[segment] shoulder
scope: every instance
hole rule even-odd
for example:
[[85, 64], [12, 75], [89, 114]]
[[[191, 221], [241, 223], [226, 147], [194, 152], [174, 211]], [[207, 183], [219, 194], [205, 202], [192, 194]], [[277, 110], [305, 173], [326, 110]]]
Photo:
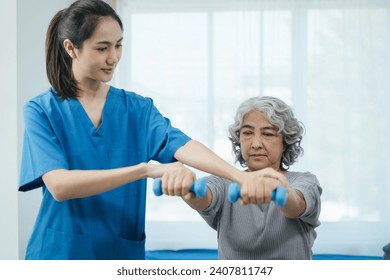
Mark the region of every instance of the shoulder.
[[139, 119], [149, 120], [151, 118], [159, 118], [162, 116], [159, 111], [156, 107], [152, 98], [142, 96], [134, 92], [129, 91], [112, 87], [110, 89], [110, 102], [112, 109], [118, 112], [126, 112], [131, 115], [135, 116]]
[[40, 93], [28, 101], [24, 106], [24, 112], [27, 113], [31, 111], [45, 111], [52, 107], [53, 103], [57, 103], [61, 101], [60, 97], [56, 94], [56, 91], [52, 88], [50, 88]]
[[322, 193], [322, 189], [316, 175], [310, 172], [293, 172], [293, 171], [285, 174], [292, 187], [295, 188], [301, 189], [302, 188], [306, 188], [310, 189], [314, 187], [314, 189], [318, 189], [320, 193]]
[[123, 99], [126, 103], [131, 104], [136, 104], [139, 106], [149, 106], [153, 105], [153, 101], [151, 98], [142, 96], [134, 92], [121, 89], [111, 86], [110, 87], [110, 92], [114, 97]]
[[228, 191], [229, 186], [232, 182], [232, 181], [218, 176], [212, 175], [210, 175], [205, 177], [206, 183], [207, 183], [207, 187], [212, 191], [213, 195], [214, 196], [223, 197]]
[[291, 172], [287, 172], [285, 175], [290, 182], [298, 180], [307, 180], [315, 182], [318, 182], [316, 175], [315, 175], [310, 172], [306, 171], [307, 172], [303, 172], [289, 171]]
[[210, 186], [214, 186], [221, 187], [231, 185], [229, 184], [233, 182], [232, 181], [218, 176], [212, 175], [208, 175], [210, 176], [206, 176], [205, 179], [208, 185]]
[[26, 104], [35, 103], [40, 103], [44, 102], [48, 100], [55, 100], [60, 99], [56, 92], [53, 88], [48, 88], [48, 89], [40, 93], [34, 97], [29, 100]]
[[317, 178], [313, 173], [309, 172], [300, 172], [290, 171], [292, 172], [287, 172], [285, 175], [288, 180], [292, 186], [297, 185], [302, 185], [311, 186], [315, 185], [319, 186], [320, 184]]

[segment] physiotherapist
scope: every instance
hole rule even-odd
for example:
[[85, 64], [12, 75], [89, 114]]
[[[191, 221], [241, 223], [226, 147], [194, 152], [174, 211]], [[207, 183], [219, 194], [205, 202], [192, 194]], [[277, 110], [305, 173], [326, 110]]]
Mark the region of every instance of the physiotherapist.
[[[183, 164], [235, 181], [242, 185], [256, 184], [256, 174], [249, 174], [237, 169], [223, 160], [201, 144], [171, 125], [170, 121], [159, 113], [151, 99], [109, 85], [122, 53], [123, 27], [120, 18], [110, 6], [101, 0], [79, 0], [55, 14], [49, 25], [46, 36], [46, 71], [51, 87], [28, 102], [24, 108], [24, 134], [19, 191], [27, 191], [42, 187], [43, 196], [40, 209], [26, 250], [26, 259], [145, 259], [145, 220], [146, 178], [162, 177], [163, 192], [186, 195], [196, 175]], [[162, 164], [150, 164], [151, 159]]]

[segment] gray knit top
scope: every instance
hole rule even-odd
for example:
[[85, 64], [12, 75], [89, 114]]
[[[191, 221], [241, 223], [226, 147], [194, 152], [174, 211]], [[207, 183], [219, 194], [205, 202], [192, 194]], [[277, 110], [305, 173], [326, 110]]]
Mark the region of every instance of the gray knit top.
[[287, 172], [285, 175], [289, 182], [291, 187], [298, 190], [303, 194], [307, 207], [303, 214], [297, 219], [286, 218], [273, 202], [268, 205], [256, 205], [252, 204], [243, 206], [238, 202], [230, 203], [227, 198], [228, 187], [231, 181], [215, 176], [206, 176], [207, 184], [211, 191], [213, 196], [211, 204], [204, 210], [199, 212], [203, 218], [218, 234], [218, 258], [239, 260], [262, 259], [274, 260], [291, 259], [299, 260], [312, 258], [312, 248], [316, 235], [315, 228], [320, 225], [319, 218], [321, 206], [320, 198], [322, 191], [316, 176], [308, 172]]

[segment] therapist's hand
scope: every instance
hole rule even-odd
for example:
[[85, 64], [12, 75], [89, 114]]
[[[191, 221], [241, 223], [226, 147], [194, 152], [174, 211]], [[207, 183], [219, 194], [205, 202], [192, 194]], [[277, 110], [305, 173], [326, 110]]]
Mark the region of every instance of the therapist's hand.
[[164, 164], [161, 166], [164, 169], [163, 174], [161, 177], [162, 190], [164, 194], [172, 196], [184, 196], [189, 193], [192, 183], [195, 181], [196, 177], [195, 173], [190, 170], [190, 169], [179, 162], [174, 162], [176, 163]]

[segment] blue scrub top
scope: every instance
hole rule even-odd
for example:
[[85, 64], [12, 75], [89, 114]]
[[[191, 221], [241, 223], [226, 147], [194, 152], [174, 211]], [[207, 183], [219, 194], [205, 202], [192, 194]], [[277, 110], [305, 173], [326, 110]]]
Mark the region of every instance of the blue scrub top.
[[118, 168], [155, 160], [162, 163], [175, 162], [174, 153], [191, 139], [182, 132], [171, 126], [169, 119], [163, 117], [155, 107], [151, 99], [126, 91], [111, 87], [109, 91], [103, 111], [102, 122], [99, 128], [95, 128], [79, 101], [72, 98], [60, 100], [53, 88], [41, 94], [27, 103], [24, 109], [25, 130], [21, 166], [19, 191], [28, 191], [42, 186], [43, 198], [36, 222], [27, 248], [26, 259], [145, 259], [145, 219], [146, 179], [142, 179], [101, 194], [85, 198], [73, 199], [61, 202], [56, 202], [44, 185], [40, 176], [53, 169], [86, 170], [96, 170]]

